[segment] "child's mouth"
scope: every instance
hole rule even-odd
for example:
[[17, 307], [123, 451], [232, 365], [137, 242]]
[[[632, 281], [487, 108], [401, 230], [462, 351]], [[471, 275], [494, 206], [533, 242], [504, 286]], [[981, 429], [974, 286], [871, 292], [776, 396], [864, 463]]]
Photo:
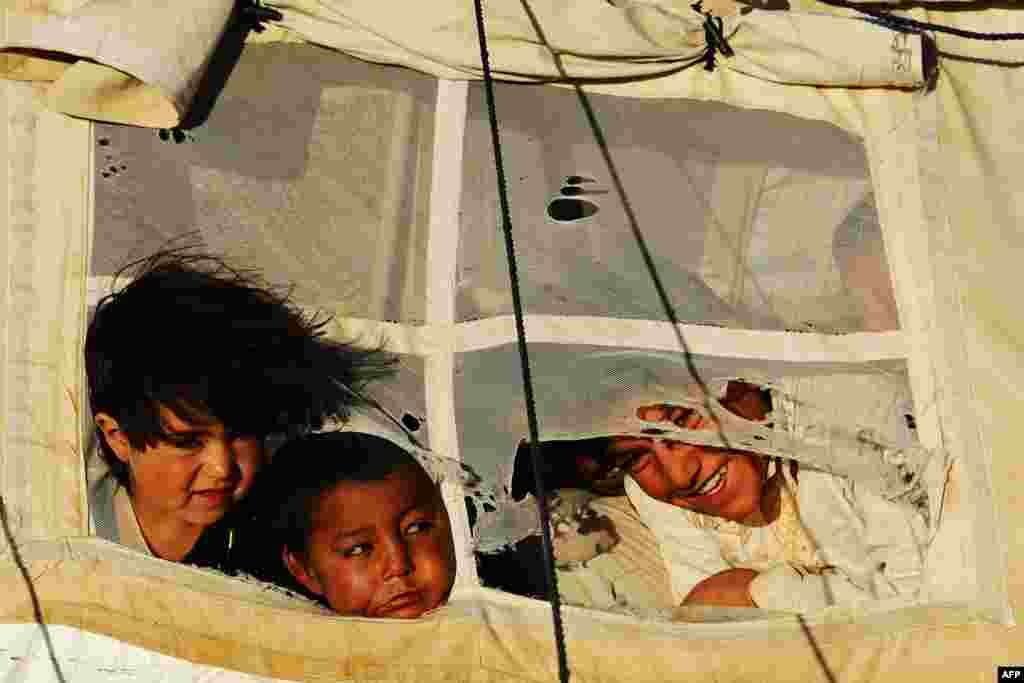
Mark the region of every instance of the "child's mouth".
[[698, 487], [690, 493], [687, 497], [703, 497], [712, 495], [720, 491], [726, 480], [727, 462], [721, 466]]
[[231, 499], [232, 488], [224, 488], [222, 489], [212, 489], [197, 492], [193, 494], [200, 502], [202, 505], [213, 508], [222, 506]]
[[397, 612], [404, 611], [419, 605], [419, 596], [416, 592], [412, 591], [397, 596], [391, 599], [383, 605], [377, 611], [379, 616], [387, 616], [392, 615]]

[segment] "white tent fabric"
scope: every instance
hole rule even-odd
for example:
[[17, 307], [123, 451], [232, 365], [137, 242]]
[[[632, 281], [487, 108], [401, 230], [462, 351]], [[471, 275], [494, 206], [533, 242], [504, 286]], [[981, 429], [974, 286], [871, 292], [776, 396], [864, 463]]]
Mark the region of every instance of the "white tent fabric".
[[[1019, 459], [1020, 332], [1011, 287], [1023, 252], [1018, 222], [1024, 213], [1021, 195], [1010, 181], [1022, 162], [1013, 103], [1024, 87], [1012, 64], [1022, 62], [1021, 47], [938, 38], [942, 68], [934, 94], [879, 89], [809, 88], [778, 83], [807, 82], [809, 67], [780, 68], [783, 55], [817, 53], [813, 43], [767, 48], [760, 63], [756, 41], [743, 38], [789, 20], [757, 11], [728, 25], [754, 77], [721, 60], [712, 75], [695, 68], [635, 82], [587, 86], [615, 96], [710, 99], [748, 108], [777, 110], [838, 125], [864, 139], [900, 316], [900, 331], [861, 340], [780, 333], [725, 334], [687, 327], [688, 340], [702, 350], [728, 337], [731, 351], [742, 358], [835, 356], [836, 348], [905, 360], [914, 396], [931, 399], [918, 406], [918, 430], [927, 447], [945, 447], [958, 461], [958, 474], [947, 496], [951, 521], [959, 527], [946, 550], [980, 560], [962, 582], [978, 587], [971, 604], [958, 604], [955, 590], [939, 603], [856, 615], [833, 614], [808, 620], [823, 657], [841, 681], [910, 676], [941, 680], [983, 680], [1022, 650], [1020, 634], [1006, 627], [1024, 600], [1020, 506], [1014, 482], [1024, 476]], [[273, 596], [263, 598], [227, 579], [139, 558], [94, 540], [68, 540], [88, 533], [81, 454], [80, 341], [87, 312], [87, 280], [92, 260], [94, 149], [90, 124], [40, 110], [32, 85], [4, 84], [5, 236], [0, 242], [2, 325], [0, 488], [48, 622], [105, 635], [193, 663], [295, 680], [348, 679], [549, 680], [555, 672], [546, 606], [475, 587], [472, 572], [463, 573], [453, 603], [435, 618], [408, 624], [376, 623], [311, 614]], [[789, 620], [694, 625], [657, 624], [572, 608], [565, 610], [571, 664], [576, 680], [825, 680], [800, 623]], [[453, 412], [441, 406], [454, 397], [454, 356], [512, 340], [507, 317], [455, 325], [455, 264], [447, 257], [448, 276], [427, 279], [422, 330], [393, 325], [397, 346], [423, 356], [431, 445], [440, 452], [459, 452]], [[308, 39], [380, 61], [408, 64], [411, 38], [432, 25], [412, 17], [392, 36], [371, 20], [387, 7], [371, 7], [335, 43], [337, 10], [285, 18], [326, 32]], [[663, 325], [538, 316], [526, 325], [532, 341], [591, 343], [607, 328], [606, 345], [672, 349], [675, 341]], [[820, 43], [883, 65], [913, 49], [875, 26], [856, 22], [858, 39], [841, 30]], [[458, 188], [432, 186], [428, 263], [454, 250]], [[1012, 9], [954, 10], [915, 9], [913, 14], [978, 30], [1003, 31], [1024, 28], [1020, 13]], [[4, 622], [32, 622], [33, 608], [20, 573], [9, 563], [3, 572], [0, 616]], [[184, 68], [168, 92], [176, 113], [132, 120], [150, 125], [171, 126], [185, 107], [187, 87], [197, 72]], [[447, 13], [431, 7], [431, 20], [461, 18], [453, 33], [464, 52], [475, 44], [465, 8]], [[419, 65], [440, 62], [466, 78], [472, 62], [456, 50], [448, 59], [418, 52]], [[445, 115], [465, 106], [450, 83], [440, 83], [436, 102]], [[443, 148], [462, 138], [458, 116], [453, 126], [435, 125], [433, 145]], [[89, 109], [64, 109], [106, 120], [127, 120]], [[830, 74], [858, 72], [840, 57]], [[200, 678], [205, 671], [186, 669], [167, 677]], [[445, 173], [460, 166], [456, 163], [437, 157]], [[821, 16], [814, 20], [834, 26], [848, 21]], [[37, 655], [31, 665], [41, 672], [49, 664]], [[447, 238], [433, 230], [448, 224]]]
[[[53, 108], [73, 115], [157, 127], [172, 127], [184, 116], [231, 13], [232, 3], [144, 3], [131, 0], [56, 3], [41, 13], [30, 3], [5, 8], [3, 74], [12, 79], [49, 82], [45, 97]], [[900, 37], [895, 42], [891, 32], [861, 20], [837, 20], [827, 16], [763, 13], [729, 18], [725, 32], [739, 54], [727, 64], [738, 72], [784, 83], [861, 86], [918, 86], [923, 82], [921, 38]], [[598, 79], [657, 76], [671, 73], [700, 59], [704, 43], [703, 17], [684, 3], [624, 3], [624, 7], [581, 0], [574, 3], [537, 3], [540, 22], [558, 50], [570, 55], [567, 66], [574, 76]], [[342, 10], [324, 2], [273, 5], [287, 14], [281, 26], [310, 41], [338, 48], [364, 59], [406, 65], [446, 78], [480, 77], [471, 5], [432, 6], [421, 21], [395, 22], [390, 4], [372, 4]], [[501, 41], [495, 46], [496, 72], [510, 78], [541, 81], [559, 77], [558, 69], [517, 3], [505, 2], [488, 7]], [[844, 54], [843, 45], [857, 46]]]
[[[487, 3], [486, 15], [495, 37], [491, 44], [496, 76], [515, 80], [542, 81], [561, 77], [559, 70], [544, 43], [545, 38], [564, 59], [564, 67], [573, 77], [591, 79], [636, 77], [669, 74], [701, 57], [704, 46], [703, 17], [686, 2], [622, 2], [600, 3], [583, 1], [568, 3], [543, 2], [528, 3], [545, 35], [538, 36], [523, 5], [517, 2]], [[860, 86], [915, 86], [923, 81], [920, 38], [897, 41], [902, 54], [894, 60], [892, 34], [861, 20], [839, 20], [822, 15], [760, 12], [731, 18], [723, 31], [737, 53], [736, 61], [722, 60], [723, 66], [751, 76], [784, 83]], [[282, 25], [312, 42], [340, 48], [362, 58], [408, 66], [445, 78], [482, 77], [472, 7], [470, 3], [434, 6], [424, 23], [394, 23], [387, 4], [354, 8], [316, 2], [271, 3], [287, 16]], [[830, 36], [841, 34], [858, 48], [847, 53]]]
[[[53, 626], [48, 633], [55, 649], [60, 653], [61, 672], [67, 680], [118, 680], [124, 683], [169, 683], [177, 681], [202, 681], [206, 683], [279, 683], [282, 679], [246, 674], [228, 669], [199, 665], [182, 659], [171, 657], [108, 637], [64, 626]], [[0, 641], [5, 644], [4, 658], [0, 665], [0, 679], [7, 683], [51, 683], [59, 680], [49, 662], [49, 654], [42, 632], [33, 624], [1, 624], [0, 629]]]
[[5, 3], [2, 44], [5, 50], [0, 68], [7, 79], [47, 82], [45, 97], [52, 109], [76, 116], [169, 128], [177, 124], [194, 97], [204, 71], [231, 14], [232, 2], [197, 2], [190, 5], [177, 2], [141, 2], [133, 0], [102, 0], [94, 2]]

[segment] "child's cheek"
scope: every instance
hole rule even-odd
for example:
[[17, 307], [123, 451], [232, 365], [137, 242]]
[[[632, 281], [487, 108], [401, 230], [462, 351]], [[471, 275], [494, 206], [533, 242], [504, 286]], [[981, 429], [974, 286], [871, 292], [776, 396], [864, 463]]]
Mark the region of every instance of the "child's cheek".
[[456, 574], [456, 564], [454, 544], [450, 531], [445, 530], [444, 536], [435, 539], [430, 550], [430, 564], [431, 570], [429, 579], [431, 586], [432, 608], [439, 606], [446, 601], [454, 585]]
[[384, 582], [364, 568], [345, 566], [336, 569], [331, 579], [332, 587], [332, 592], [337, 598], [338, 606], [331, 605], [340, 613], [357, 616], [366, 616], [375, 598], [382, 589]]

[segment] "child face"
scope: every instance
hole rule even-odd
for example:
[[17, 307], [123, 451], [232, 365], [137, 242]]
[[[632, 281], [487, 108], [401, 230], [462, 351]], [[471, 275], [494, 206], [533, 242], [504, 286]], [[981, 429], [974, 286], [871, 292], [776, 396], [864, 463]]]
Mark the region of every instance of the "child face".
[[761, 510], [762, 489], [764, 485], [763, 472], [758, 458], [744, 453], [716, 450], [669, 440], [625, 437], [618, 437], [612, 447], [613, 452], [637, 458], [630, 468], [630, 475], [647, 494], [656, 499], [682, 508], [739, 522], [743, 522]]
[[455, 579], [455, 555], [448, 514], [436, 486], [421, 468], [407, 465], [391, 473], [384, 480], [369, 482], [342, 482], [320, 498], [314, 516], [305, 559], [285, 550], [285, 562], [296, 579], [315, 594], [323, 596], [334, 610], [344, 615], [384, 618], [415, 618], [443, 604], [450, 592]]
[[[636, 482], [647, 494], [656, 499], [682, 508], [739, 522], [744, 522], [760, 511], [764, 486], [764, 472], [761, 458], [747, 453], [710, 448], [661, 438], [637, 438], [624, 436], [613, 438], [609, 455], [625, 467]], [[690, 411], [681, 425], [688, 429], [702, 429], [711, 428], [699, 414]]]
[[97, 415], [97, 421], [115, 455], [129, 466], [133, 504], [140, 517], [159, 523], [206, 527], [221, 519], [231, 507], [249, 492], [257, 472], [263, 464], [264, 453], [261, 438], [230, 435], [221, 423], [214, 421], [199, 425], [186, 422], [161, 405], [160, 416], [166, 438], [140, 452], [133, 449], [114, 419], [104, 414]]

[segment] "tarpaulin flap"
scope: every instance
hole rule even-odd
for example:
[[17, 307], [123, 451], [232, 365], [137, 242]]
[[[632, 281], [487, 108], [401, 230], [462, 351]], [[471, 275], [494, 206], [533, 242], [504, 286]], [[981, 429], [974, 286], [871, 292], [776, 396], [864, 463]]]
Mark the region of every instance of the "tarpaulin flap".
[[[46, 98], [51, 109], [90, 119], [154, 127], [174, 127], [185, 117], [231, 15], [232, 2], [144, 3], [131, 0], [96, 0], [73, 7], [7, 8], [0, 46], [8, 51], [0, 65], [0, 73], [9, 79], [49, 81]], [[613, 5], [582, 0], [570, 3], [505, 1], [488, 3], [486, 21], [493, 70], [498, 78], [521, 81], [637, 79], [665, 75], [702, 63], [707, 50], [705, 15], [683, 3]], [[772, 82], [857, 87], [917, 87], [923, 84], [922, 37], [896, 33], [860, 19], [811, 14], [757, 11], [727, 17], [720, 30], [736, 56], [718, 59], [722, 67]], [[481, 78], [482, 70], [476, 26], [471, 4], [450, 2], [403, 8], [403, 20], [396, 22], [393, 5], [386, 3], [338, 4], [300, 1], [273, 5], [285, 15], [280, 27], [310, 41], [371, 61], [403, 65], [447, 79]]]
[[[180, 567], [114, 547], [103, 541], [74, 539], [61, 543], [27, 545], [23, 550], [47, 622], [98, 633], [192, 662], [292, 680], [463, 681], [554, 681], [556, 673], [548, 606], [480, 588], [458, 592], [448, 606], [432, 616], [405, 622], [336, 617], [300, 601], [202, 570], [187, 569], [188, 583], [180, 582]], [[991, 651], [980, 655], [967, 628], [941, 625], [952, 616], [961, 620], [969, 614], [959, 607], [933, 607], [902, 610], [871, 616], [855, 624], [842, 615], [808, 622], [820, 650], [817, 656], [797, 618], [785, 617], [744, 624], [741, 637], [734, 623], [660, 624], [580, 609], [564, 610], [573, 681], [622, 681], [657, 683], [667, 680], [827, 680], [817, 657], [824, 656], [837, 680], [873, 681], [873, 672], [884, 671], [887, 677], [927, 676], [930, 681], [960, 681], [989, 666]], [[32, 621], [33, 608], [20, 573], [10, 564], [0, 570], [0, 588], [7, 597], [0, 606], [0, 618], [6, 623]], [[937, 636], [944, 638], [942, 648], [931, 645]]]
[[51, 109], [85, 118], [154, 127], [174, 127], [187, 111], [230, 16], [234, 3], [224, 0], [209, 2], [143, 2], [136, 0], [97, 0], [70, 8], [57, 1], [41, 7], [6, 6], [0, 45], [7, 52], [0, 63], [0, 76], [16, 80], [50, 81], [45, 97]]
[[[503, 0], [486, 4], [485, 19], [491, 63], [496, 77], [509, 80], [543, 81], [564, 79], [563, 71], [574, 79], [592, 80], [638, 78], [670, 74], [698, 62], [705, 51], [704, 15], [682, 2], [608, 4], [581, 0], [569, 2]], [[862, 20], [820, 15], [757, 11], [725, 19], [722, 31], [737, 56], [719, 59], [720, 66], [770, 81], [824, 85], [917, 87], [923, 83], [920, 36], [902, 36]], [[390, 5], [305, 2], [272, 3], [285, 15], [281, 25], [309, 40], [369, 60], [403, 65], [450, 79], [482, 77], [478, 37], [471, 3], [443, 2], [408, 10], [406, 21], [396, 22]]]

